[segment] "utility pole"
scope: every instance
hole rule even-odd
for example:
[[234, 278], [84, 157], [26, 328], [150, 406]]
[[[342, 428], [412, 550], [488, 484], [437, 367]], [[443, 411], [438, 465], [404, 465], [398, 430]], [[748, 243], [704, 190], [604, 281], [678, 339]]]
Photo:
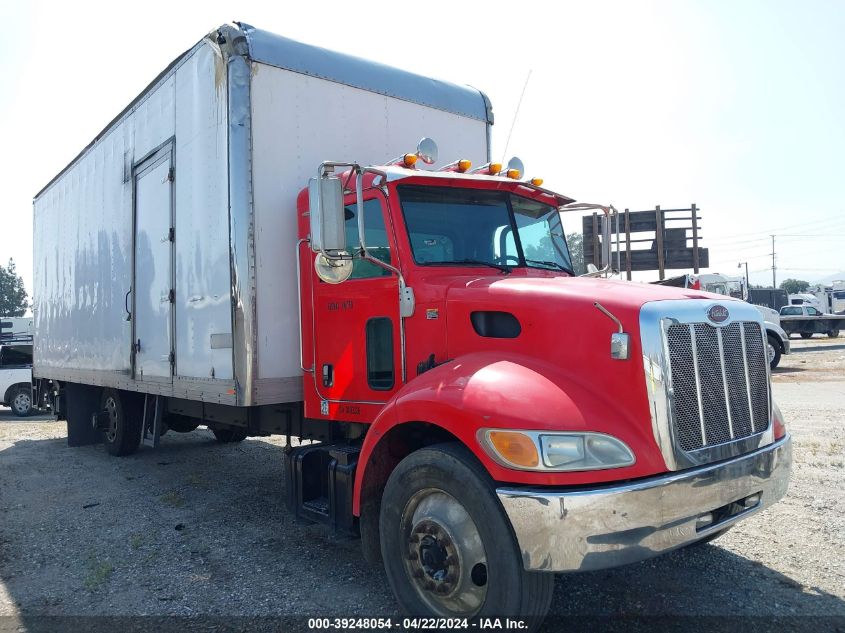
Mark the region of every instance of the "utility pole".
[[771, 235], [772, 241], [772, 262], [773, 288], [777, 289], [776, 278], [776, 274], [775, 251], [775, 235]]
[[745, 300], [749, 299], [746, 297], [750, 297], [750, 281], [748, 269], [748, 261], [744, 262], [739, 262], [737, 267], [741, 269], [744, 264], [745, 268], [745, 276], [746, 296]]

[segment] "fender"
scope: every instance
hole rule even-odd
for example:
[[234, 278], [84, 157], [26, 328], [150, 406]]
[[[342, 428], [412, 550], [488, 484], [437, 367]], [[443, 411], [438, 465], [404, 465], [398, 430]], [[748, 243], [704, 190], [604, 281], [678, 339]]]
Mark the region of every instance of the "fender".
[[[632, 393], [626, 394], [627, 409], [623, 409], [605, 385], [588, 382], [589, 372], [578, 373], [578, 367], [561, 368], [529, 356], [496, 352], [478, 352], [465, 355], [429, 370], [404, 386], [382, 410], [370, 427], [363, 443], [353, 497], [353, 513], [360, 515], [361, 490], [374, 448], [394, 429], [406, 423], [423, 422], [439, 427], [456, 437], [472, 451], [496, 481], [518, 484], [564, 486], [638, 478], [665, 472], [666, 467], [653, 436], [645, 390], [633, 388], [632, 392], [643, 394], [632, 408]], [[611, 434], [625, 442], [634, 451], [636, 463], [628, 467], [608, 470], [559, 473], [528, 471], [505, 468], [490, 458], [477, 442], [476, 433], [483, 428], [493, 428], [562, 431], [593, 431]]]

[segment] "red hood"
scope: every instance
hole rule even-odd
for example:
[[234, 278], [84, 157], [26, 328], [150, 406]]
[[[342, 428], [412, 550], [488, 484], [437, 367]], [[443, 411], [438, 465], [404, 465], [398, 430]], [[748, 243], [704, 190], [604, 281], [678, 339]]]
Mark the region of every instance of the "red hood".
[[654, 301], [688, 299], [726, 301], [734, 301], [729, 297], [695, 290], [650, 284], [593, 278], [549, 275], [545, 276], [495, 276], [430, 279], [430, 283], [443, 282], [449, 311], [457, 309], [511, 311], [518, 319], [522, 315], [531, 315], [532, 322], [547, 314], [556, 322], [568, 318], [577, 319], [581, 326], [594, 318], [610, 326], [611, 322], [594, 307], [593, 303], [597, 301], [621, 320], [626, 330], [633, 335], [637, 332], [640, 308], [646, 303]]

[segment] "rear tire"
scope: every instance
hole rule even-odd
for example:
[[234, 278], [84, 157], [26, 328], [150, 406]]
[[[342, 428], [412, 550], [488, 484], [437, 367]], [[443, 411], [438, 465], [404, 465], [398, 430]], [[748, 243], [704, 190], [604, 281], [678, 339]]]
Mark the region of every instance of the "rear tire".
[[219, 443], [235, 443], [243, 441], [247, 436], [247, 432], [245, 429], [229, 428], [223, 428], [219, 429], [212, 429], [212, 432]]
[[810, 339], [813, 335], [812, 333], [802, 332], [801, 331], [800, 336], [803, 339]]
[[767, 337], [767, 350], [770, 367], [771, 369], [775, 369], [779, 364], [782, 355], [781, 344], [774, 335], [769, 334]]
[[550, 606], [554, 585], [554, 574], [526, 571], [511, 526], [495, 493], [493, 480], [466, 448], [456, 442], [425, 447], [404, 458], [390, 475], [383, 494], [380, 518], [381, 553], [389, 583], [402, 611], [410, 616], [468, 618], [511, 616], [524, 619], [531, 631], [539, 627]]
[[106, 411], [109, 416], [109, 428], [103, 431], [103, 443], [110, 454], [116, 456], [125, 456], [136, 452], [139, 447], [141, 438], [142, 412], [138, 406], [137, 399], [124, 392], [110, 388], [104, 390], [101, 400], [101, 409]]
[[31, 388], [24, 387], [16, 388], [11, 395], [9, 404], [14, 414], [18, 417], [26, 417], [30, 415], [32, 411], [32, 392]]
[[828, 332], [828, 337], [831, 338], [838, 338], [840, 333], [840, 329], [835, 329]]

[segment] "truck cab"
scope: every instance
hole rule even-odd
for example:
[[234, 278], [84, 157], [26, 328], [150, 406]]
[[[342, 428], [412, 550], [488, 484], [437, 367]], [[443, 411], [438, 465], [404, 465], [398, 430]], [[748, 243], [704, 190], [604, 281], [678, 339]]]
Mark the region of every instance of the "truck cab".
[[694, 290], [635, 284], [574, 275], [559, 213], [580, 206], [568, 197], [521, 178], [521, 170], [486, 164], [474, 171], [458, 157], [438, 172], [416, 167], [419, 150], [382, 166], [324, 163], [298, 199], [300, 297], [305, 416], [362, 428], [352, 503], [367, 553], [382, 560], [399, 603], [407, 612], [472, 617], [495, 603], [510, 612], [536, 617], [549, 606], [551, 573], [603, 569], [639, 560], [718, 535], [744, 517], [773, 503], [785, 493], [791, 458], [789, 438], [770, 395], [766, 329], [759, 310], [740, 299]]

